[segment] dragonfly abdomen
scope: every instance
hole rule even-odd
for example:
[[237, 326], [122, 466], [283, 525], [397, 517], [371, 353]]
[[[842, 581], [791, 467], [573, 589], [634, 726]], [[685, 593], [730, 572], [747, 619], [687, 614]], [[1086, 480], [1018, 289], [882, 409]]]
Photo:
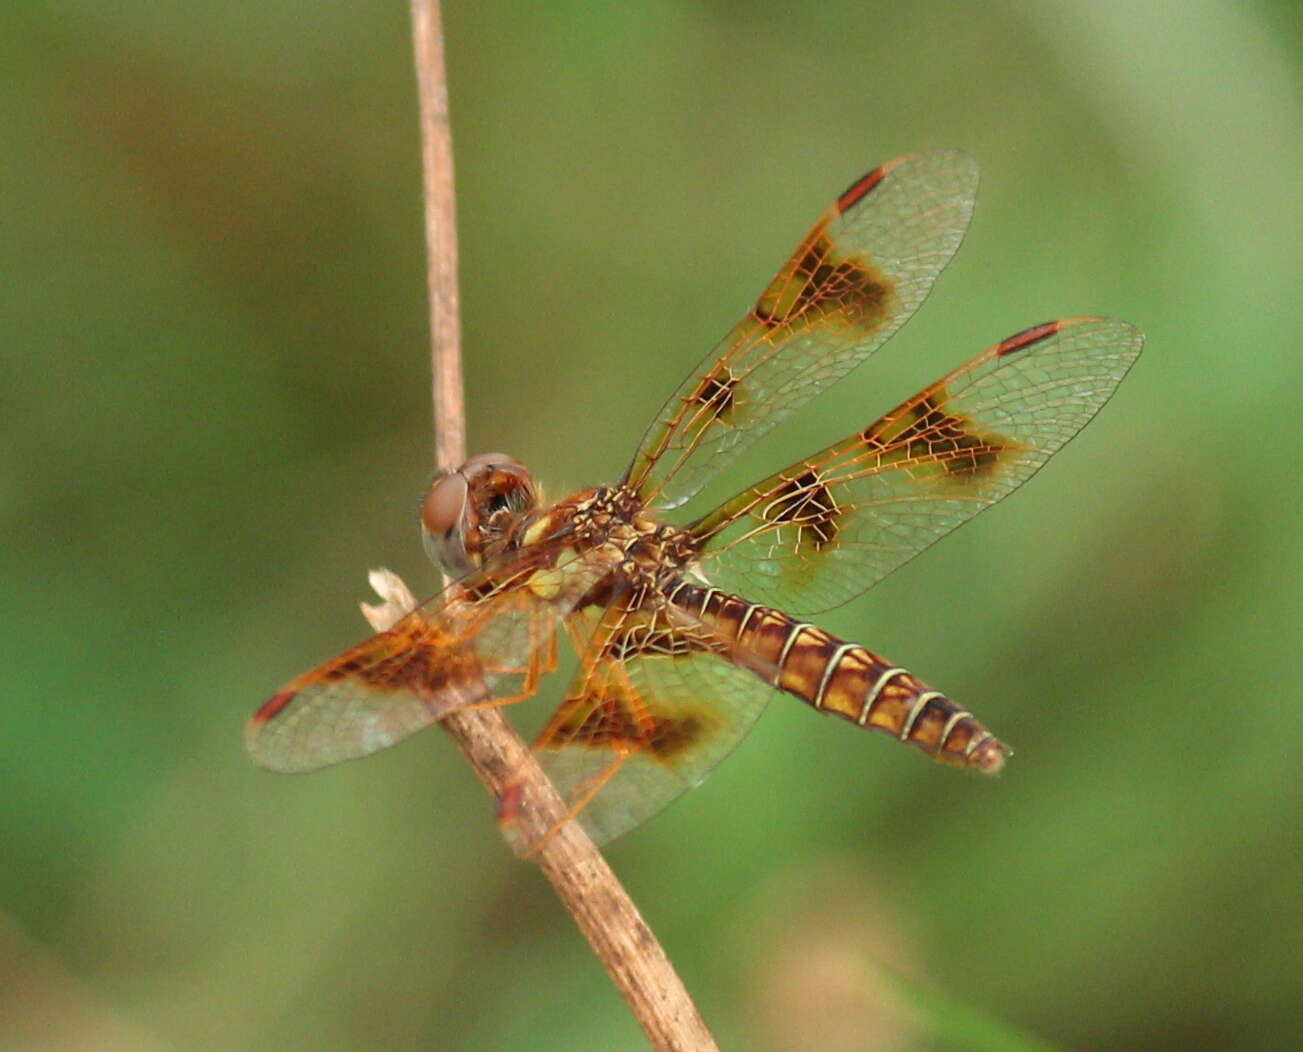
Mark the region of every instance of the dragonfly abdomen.
[[699, 588], [683, 581], [666, 594], [675, 605], [691, 611], [730, 643], [730, 659], [819, 710], [833, 713], [860, 726], [879, 730], [914, 746], [942, 762], [994, 774], [1002, 768], [1009, 750], [968, 712], [906, 671], [859, 645], [844, 641], [820, 628], [714, 588]]

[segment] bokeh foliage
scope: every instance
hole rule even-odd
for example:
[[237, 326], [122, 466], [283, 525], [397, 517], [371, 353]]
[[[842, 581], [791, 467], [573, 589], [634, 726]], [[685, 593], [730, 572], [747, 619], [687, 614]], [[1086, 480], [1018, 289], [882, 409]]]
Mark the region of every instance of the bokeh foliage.
[[[728, 1048], [951, 1047], [970, 1019], [974, 1048], [1016, 1031], [1071, 1048], [1297, 1048], [1303, 965], [1303, 708], [1296, 667], [1303, 614], [1303, 361], [1300, 357], [1300, 38], [1291, 3], [742, 4], [452, 5], [447, 15], [458, 172], [471, 447], [515, 452], [556, 491], [616, 475], [658, 402], [746, 306], [830, 196], [878, 161], [930, 146], [962, 146], [980, 159], [985, 179], [971, 236], [925, 308], [884, 354], [765, 446], [769, 469], [848, 431], [989, 342], [1056, 315], [1111, 313], [1147, 330], [1148, 351], [1105, 414], [1025, 491], [823, 623], [906, 664], [968, 705], [1018, 749], [1006, 777], [988, 785], [779, 699], [746, 744], [699, 791], [609, 852]], [[0, 1048], [632, 1048], [638, 1033], [538, 875], [503, 851], [481, 791], [437, 732], [369, 761], [302, 779], [252, 770], [238, 745], [243, 717], [282, 680], [360, 636], [365, 569], [380, 562], [429, 587], [414, 531], [415, 500], [431, 465], [419, 179], [406, 5], [24, 0], [0, 11], [0, 535], [7, 684], [0, 707]], [[896, 973], [933, 996], [901, 997]]]

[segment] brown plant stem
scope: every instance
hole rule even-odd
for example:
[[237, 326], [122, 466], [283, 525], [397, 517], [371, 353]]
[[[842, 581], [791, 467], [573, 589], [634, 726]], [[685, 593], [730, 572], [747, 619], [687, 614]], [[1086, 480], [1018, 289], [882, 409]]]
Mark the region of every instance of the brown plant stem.
[[[717, 1046], [665, 953], [597, 848], [577, 824], [567, 819], [565, 804], [499, 708], [480, 708], [452, 713], [441, 724], [516, 829], [522, 842], [539, 845], [531, 855], [551, 883], [631, 1009], [654, 1048], [681, 1050], [716, 1050]], [[443, 466], [456, 465], [465, 459], [465, 425], [460, 352], [460, 330], [452, 150], [439, 0], [410, 0], [420, 112], [432, 350], [436, 460]]]

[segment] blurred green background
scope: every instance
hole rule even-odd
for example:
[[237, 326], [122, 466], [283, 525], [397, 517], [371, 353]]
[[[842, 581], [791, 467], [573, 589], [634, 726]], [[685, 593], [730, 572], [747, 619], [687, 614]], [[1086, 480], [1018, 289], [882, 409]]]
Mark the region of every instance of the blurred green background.
[[[769, 469], [846, 433], [983, 346], [1048, 317], [1088, 313], [1119, 315], [1147, 331], [1148, 351], [1109, 407], [1027, 490], [821, 623], [892, 657], [967, 704], [1018, 750], [1003, 779], [968, 778], [780, 697], [746, 743], [700, 790], [608, 851], [726, 1048], [1005, 1048], [1017, 1035], [1067, 1048], [1282, 1048], [1303, 1046], [1303, 714], [1296, 663], [1303, 643], [1303, 475], [1299, 23], [1290, 1], [1158, 3], [743, 3], [667, 5], [451, 5], [447, 26], [458, 179], [471, 449], [514, 452], [558, 492], [615, 477], [663, 396], [745, 308], [827, 202], [861, 172], [900, 153], [952, 145], [976, 155], [985, 176], [971, 235], [925, 308], [890, 347], [769, 445]], [[538, 872], [505, 852], [484, 793], [437, 731], [368, 761], [298, 779], [265, 775], [243, 757], [241, 722], [283, 680], [361, 637], [366, 569], [384, 563], [430, 590], [414, 513], [431, 462], [420, 176], [406, 5], [23, 0], [0, 13], [0, 567], [6, 685], [0, 715], [0, 1049], [633, 1048], [641, 1036]]]

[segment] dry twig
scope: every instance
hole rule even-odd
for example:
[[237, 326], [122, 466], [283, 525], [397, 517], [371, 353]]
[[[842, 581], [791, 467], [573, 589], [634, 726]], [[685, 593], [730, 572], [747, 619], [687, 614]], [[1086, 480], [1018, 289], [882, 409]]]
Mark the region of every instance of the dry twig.
[[[601, 854], [576, 823], [564, 820], [566, 806], [499, 708], [484, 708], [453, 713], [442, 724], [493, 797], [500, 802], [510, 796], [523, 842], [543, 841], [532, 857], [548, 877], [655, 1048], [681, 1050], [718, 1048], [668, 958]], [[436, 457], [440, 465], [459, 465], [465, 458], [452, 151], [439, 0], [412, 0], [411, 7], [420, 109], [434, 390]]]

